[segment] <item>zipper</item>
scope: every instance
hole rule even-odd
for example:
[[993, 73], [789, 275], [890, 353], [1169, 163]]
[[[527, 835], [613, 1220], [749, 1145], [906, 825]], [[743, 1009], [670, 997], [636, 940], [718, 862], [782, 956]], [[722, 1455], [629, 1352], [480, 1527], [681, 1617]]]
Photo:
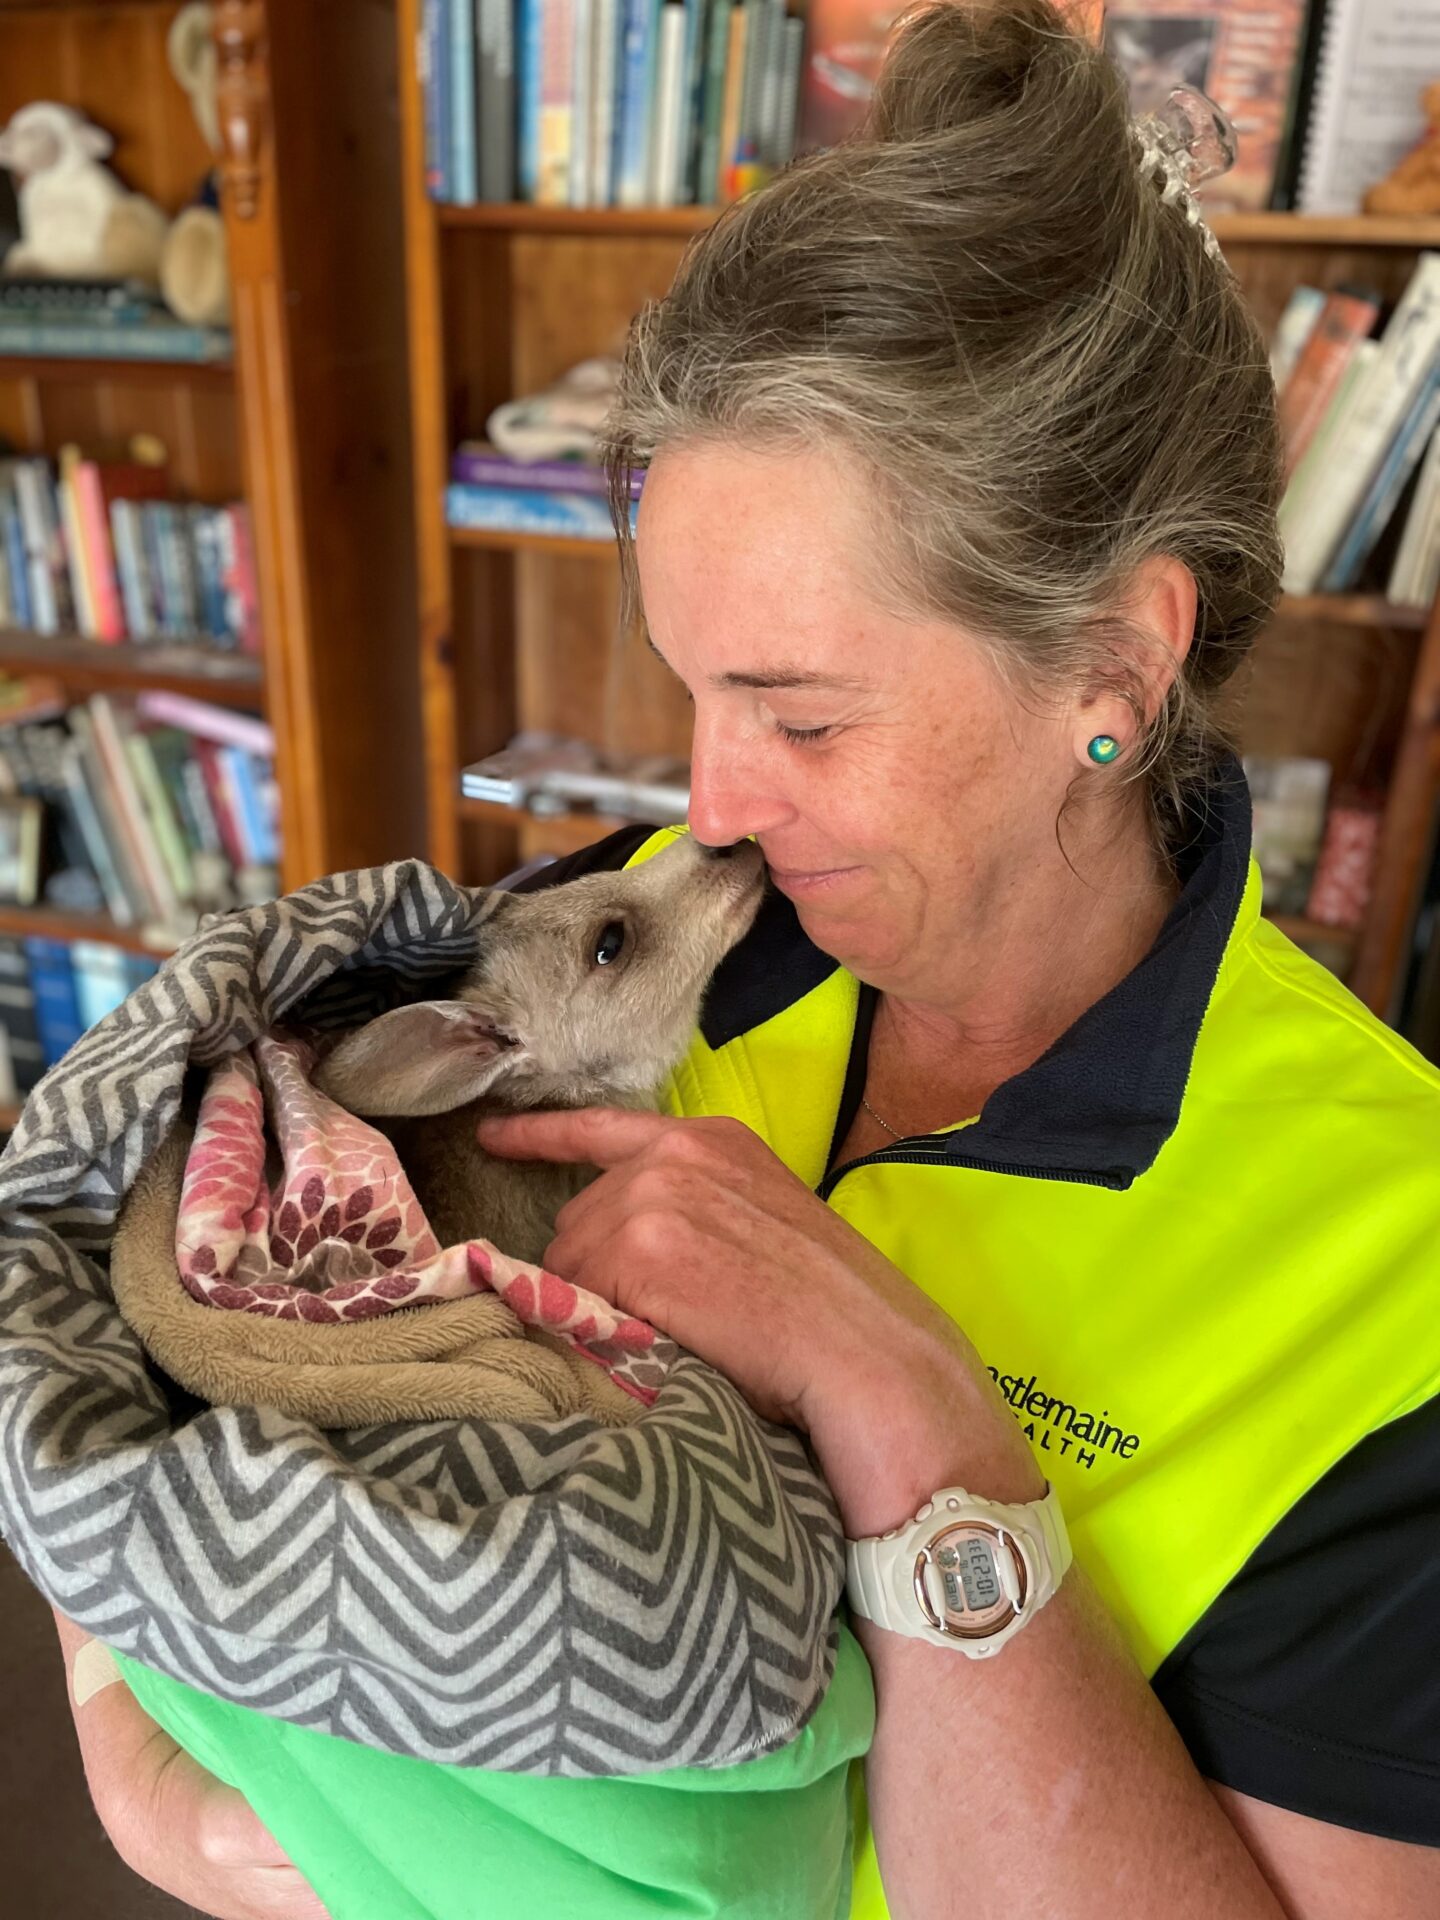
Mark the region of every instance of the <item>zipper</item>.
[[818, 1198], [827, 1202], [840, 1180], [850, 1172], [878, 1164], [933, 1164], [940, 1162], [973, 1170], [1073, 1184], [1081, 1184], [1123, 1191], [1125, 1183], [1105, 1173], [1064, 1171], [991, 1161], [948, 1152], [940, 1140], [917, 1135], [890, 1148], [883, 1148], [840, 1166], [825, 1176], [816, 1191]]

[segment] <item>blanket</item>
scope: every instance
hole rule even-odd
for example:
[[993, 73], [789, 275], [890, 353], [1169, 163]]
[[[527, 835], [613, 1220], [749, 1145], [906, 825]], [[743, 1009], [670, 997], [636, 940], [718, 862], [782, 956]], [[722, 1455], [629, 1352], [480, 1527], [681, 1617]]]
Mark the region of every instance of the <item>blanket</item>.
[[499, 1419], [550, 1419], [583, 1410], [607, 1424], [626, 1424], [651, 1404], [679, 1350], [652, 1327], [481, 1239], [441, 1249], [390, 1140], [311, 1085], [317, 1045], [295, 1032], [263, 1036], [210, 1068], [193, 1131], [178, 1127], [148, 1162], [121, 1209], [111, 1254], [111, 1283], [120, 1312], [167, 1374], [211, 1405], [265, 1404], [330, 1427], [462, 1415]]
[[[172, 1136], [190, 1080], [287, 1025], [325, 1032], [425, 996], [464, 967], [494, 896], [459, 887], [417, 862], [333, 877], [209, 924], [69, 1052], [32, 1093], [0, 1168], [0, 1529], [44, 1597], [106, 1642], [168, 1676], [270, 1716], [413, 1757], [552, 1776], [625, 1775], [684, 1766], [721, 1767], [780, 1749], [809, 1722], [833, 1673], [844, 1553], [836, 1509], [800, 1436], [760, 1419], [715, 1370], [681, 1350], [637, 1418], [609, 1426], [583, 1410], [552, 1420], [452, 1418], [326, 1430], [268, 1405], [193, 1407], [159, 1375], [118, 1308], [107, 1262], [118, 1213], [145, 1166]], [[287, 1321], [189, 1303], [220, 1320], [293, 1333]], [[504, 1303], [497, 1294], [415, 1310], [419, 1314]], [[356, 1334], [385, 1324], [381, 1317], [314, 1331]]]

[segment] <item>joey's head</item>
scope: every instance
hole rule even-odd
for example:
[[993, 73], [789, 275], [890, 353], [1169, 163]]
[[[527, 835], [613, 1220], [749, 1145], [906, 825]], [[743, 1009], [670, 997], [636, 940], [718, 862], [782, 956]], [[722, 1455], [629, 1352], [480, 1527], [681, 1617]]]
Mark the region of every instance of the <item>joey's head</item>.
[[321, 1090], [355, 1113], [383, 1116], [440, 1113], [487, 1095], [499, 1106], [570, 1105], [649, 1093], [659, 1087], [688, 1044], [707, 984], [719, 961], [750, 927], [762, 896], [764, 867], [758, 848], [749, 841], [717, 850], [685, 836], [643, 864], [620, 872], [588, 875], [532, 895], [499, 895], [478, 934], [478, 954], [451, 999], [398, 1008], [348, 1035], [324, 1060], [316, 1075]]

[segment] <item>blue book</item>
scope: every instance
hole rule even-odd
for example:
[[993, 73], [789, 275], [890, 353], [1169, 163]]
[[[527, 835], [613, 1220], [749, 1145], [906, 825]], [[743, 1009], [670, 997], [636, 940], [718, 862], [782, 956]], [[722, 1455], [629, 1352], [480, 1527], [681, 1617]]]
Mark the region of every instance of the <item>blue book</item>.
[[616, 121], [618, 140], [614, 173], [616, 205], [635, 208], [647, 204], [650, 197], [650, 153], [654, 135], [653, 112], [661, 0], [623, 0], [624, 8]]
[[84, 1031], [68, 943], [39, 936], [27, 936], [24, 941], [35, 1002], [35, 1017], [46, 1067], [52, 1067], [81, 1036]]
[[450, 61], [449, 66], [450, 98], [451, 156], [450, 200], [457, 204], [474, 204], [478, 199], [477, 105], [477, 49], [475, 0], [449, 0]]
[[592, 494], [547, 492], [535, 489], [480, 486], [451, 483], [446, 492], [447, 523], [455, 527], [521, 533], [535, 533], [603, 541], [614, 537], [608, 502]]
[[540, 106], [543, 66], [543, 0], [516, 0], [515, 47], [517, 118], [517, 179], [519, 199], [534, 203], [538, 187]]
[[217, 755], [228, 765], [233, 777], [233, 784], [242, 812], [242, 834], [251, 858], [256, 864], [272, 864], [278, 860], [279, 852], [277, 840], [263, 793], [254, 757], [238, 747], [225, 745], [217, 748]]
[[1319, 583], [1319, 591], [1327, 594], [1351, 591], [1368, 556], [1381, 535], [1440, 418], [1440, 358], [1436, 358], [1367, 489], [1350, 524]]
[[233, 339], [228, 328], [193, 326], [170, 320], [104, 324], [24, 318], [7, 314], [0, 326], [0, 359], [10, 355], [143, 361], [148, 362], [222, 363], [232, 359]]
[[16, 499], [7, 491], [0, 498], [0, 535], [3, 539], [10, 578], [10, 595], [15, 627], [32, 630], [36, 624], [31, 594], [23, 529]]
[[432, 54], [432, 85], [436, 126], [437, 179], [432, 189], [432, 197], [447, 204], [453, 197], [453, 122], [451, 87], [452, 50], [450, 0], [436, 0], [436, 23]]

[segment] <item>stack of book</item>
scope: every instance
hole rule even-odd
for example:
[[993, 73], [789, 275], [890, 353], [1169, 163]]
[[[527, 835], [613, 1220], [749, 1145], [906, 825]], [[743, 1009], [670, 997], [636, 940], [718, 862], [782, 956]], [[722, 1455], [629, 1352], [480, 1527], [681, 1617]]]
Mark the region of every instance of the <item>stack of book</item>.
[[[278, 890], [278, 801], [272, 766], [273, 736], [264, 721], [159, 690], [140, 695], [132, 704], [99, 694], [52, 717], [0, 723], [0, 820], [37, 801], [43, 811], [40, 897], [52, 908], [77, 913], [103, 913], [156, 944], [169, 945], [193, 931], [201, 913], [271, 896]], [[44, 702], [34, 702], [29, 712], [46, 712]]]
[[1289, 477], [1279, 516], [1286, 547], [1285, 591], [1296, 594], [1377, 590], [1399, 605], [1427, 608], [1440, 584], [1440, 413], [1440, 254], [1424, 253], [1386, 325], [1377, 333], [1383, 306], [1379, 294], [1361, 286], [1343, 286], [1326, 295], [1305, 286], [1294, 291], [1276, 333], [1272, 352]]
[[153, 290], [131, 282], [111, 280], [74, 281], [12, 276], [0, 281], [0, 357], [102, 358], [199, 363], [229, 362], [233, 350], [229, 329], [186, 325], [170, 313]]
[[[448, 524], [456, 527], [607, 541], [614, 537], [604, 471], [598, 464], [577, 460], [521, 461], [500, 452], [484, 441], [465, 441], [453, 453], [446, 506]], [[638, 498], [644, 475], [635, 475], [632, 484], [632, 499]]]
[[1331, 765], [1323, 760], [1300, 757], [1246, 755], [1244, 764], [1253, 804], [1253, 849], [1262, 874], [1264, 908], [1268, 913], [1300, 917], [1318, 927], [1351, 934], [1362, 926], [1371, 894], [1383, 815], [1379, 795], [1335, 787]]
[[554, 206], [597, 207], [720, 203], [738, 197], [794, 152], [805, 27], [780, 0], [425, 0], [419, 61], [425, 102], [427, 187], [435, 200], [458, 204], [520, 200]]
[[0, 936], [0, 1106], [16, 1107], [48, 1068], [56, 1063], [83, 1032], [115, 1008], [136, 987], [155, 972], [159, 962], [99, 941]]
[[244, 503], [209, 506], [170, 500], [167, 469], [131, 460], [103, 462], [81, 458], [78, 449], [67, 448], [55, 469], [43, 457], [0, 460], [0, 625], [45, 634], [76, 633], [102, 642], [205, 639], [220, 648], [258, 654], [260, 647], [258, 590], [248, 516]]

